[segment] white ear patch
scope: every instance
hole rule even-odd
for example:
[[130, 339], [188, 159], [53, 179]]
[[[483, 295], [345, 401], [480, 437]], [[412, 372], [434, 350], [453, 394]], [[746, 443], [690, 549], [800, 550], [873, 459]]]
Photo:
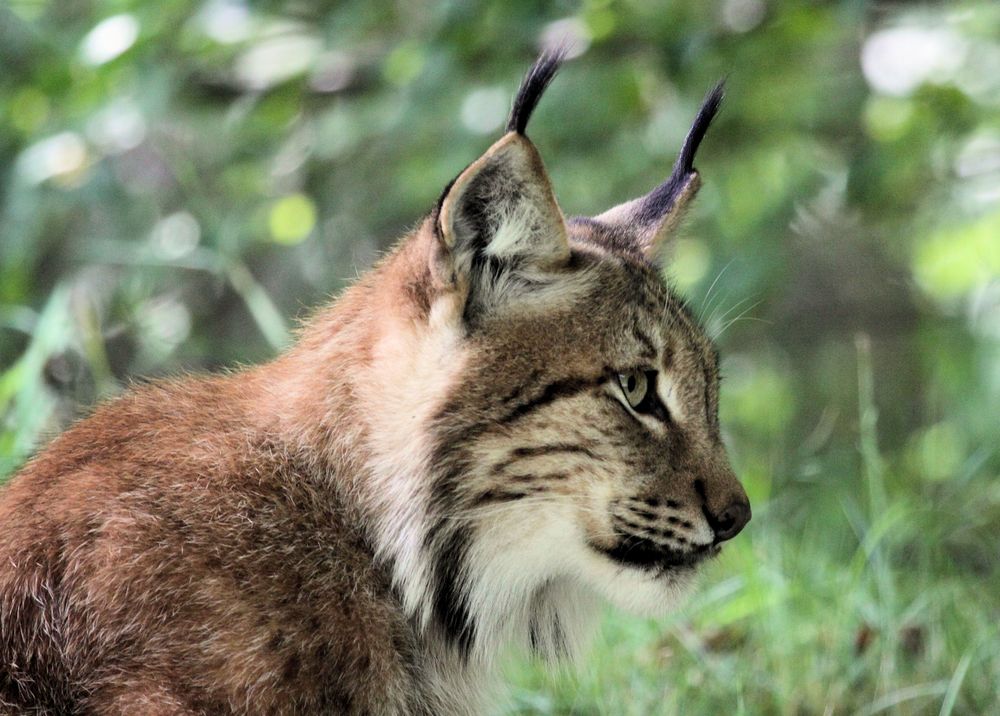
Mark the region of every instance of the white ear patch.
[[523, 204], [501, 217], [496, 231], [492, 239], [486, 247], [487, 255], [503, 258], [521, 255], [531, 256], [533, 247], [540, 243], [546, 246], [553, 237], [538, 237], [531, 234], [539, 226], [545, 226], [545, 223], [531, 204]]
[[513, 211], [501, 217], [492, 241], [486, 246], [486, 254], [500, 258], [515, 256], [520, 253], [526, 253], [525, 248], [530, 247], [532, 239], [531, 232], [532, 225], [540, 222], [535, 221], [534, 212], [530, 206], [521, 206]]
[[491, 147], [486, 153], [459, 175], [440, 205], [440, 223], [445, 245], [455, 256], [457, 266], [468, 266], [470, 255], [482, 250], [494, 257], [520, 257], [542, 268], [566, 261], [570, 254], [564, 219], [553, 194], [552, 188], [537, 151], [527, 139], [515, 133], [508, 133]]

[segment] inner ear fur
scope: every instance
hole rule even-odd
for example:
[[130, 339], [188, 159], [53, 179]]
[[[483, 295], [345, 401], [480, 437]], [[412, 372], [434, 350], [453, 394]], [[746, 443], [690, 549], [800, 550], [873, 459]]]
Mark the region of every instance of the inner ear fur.
[[673, 184], [666, 183], [647, 195], [616, 206], [595, 217], [595, 221], [628, 236], [633, 250], [650, 260], [661, 258], [670, 239], [675, 233], [701, 185], [700, 173], [693, 169]]
[[436, 227], [439, 244], [434, 271], [447, 285], [474, 279], [476, 267], [489, 262], [541, 268], [553, 268], [566, 262], [570, 254], [565, 223], [540, 156], [530, 140], [516, 132], [509, 132], [459, 175], [444, 195], [438, 207]]

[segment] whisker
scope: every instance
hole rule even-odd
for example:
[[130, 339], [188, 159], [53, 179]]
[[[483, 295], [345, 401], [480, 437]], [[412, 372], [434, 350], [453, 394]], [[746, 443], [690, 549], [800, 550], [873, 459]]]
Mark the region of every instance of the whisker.
[[712, 293], [719, 281], [729, 268], [735, 261], [735, 256], [721, 269], [707, 290], [703, 299], [703, 305], [698, 317], [699, 321], [703, 319], [705, 314], [709, 309]]
[[759, 318], [747, 316], [746, 314], [764, 302], [762, 299], [749, 306], [739, 314], [730, 320], [713, 336], [713, 340], [717, 339], [731, 326], [741, 319], [757, 321], [763, 323], [769, 323], [771, 322]]
[[715, 322], [723, 322], [727, 317], [751, 300], [752, 297], [748, 296], [737, 302], [720, 315], [714, 315], [710, 317], [708, 325], [710, 325]]

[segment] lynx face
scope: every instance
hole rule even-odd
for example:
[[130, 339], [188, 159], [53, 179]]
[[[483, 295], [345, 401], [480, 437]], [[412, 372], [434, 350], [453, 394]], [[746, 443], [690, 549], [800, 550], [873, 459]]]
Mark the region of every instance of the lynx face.
[[439, 479], [440, 500], [462, 507], [478, 531], [496, 541], [496, 549], [537, 559], [552, 578], [581, 579], [619, 605], [644, 612], [660, 612], [672, 603], [668, 597], [687, 582], [698, 563], [718, 552], [720, 542], [735, 535], [750, 517], [746, 499], [731, 471], [720, 438], [717, 415], [718, 379], [715, 350], [682, 304], [669, 293], [653, 266], [588, 248], [581, 242], [572, 255], [579, 266], [557, 281], [582, 284], [566, 291], [577, 295], [563, 311], [541, 315], [497, 315], [484, 320], [469, 339], [475, 348], [468, 364], [476, 366], [457, 387], [439, 418], [442, 457], [456, 466]]
[[428, 420], [430, 482], [422, 547], [430, 561], [423, 569], [428, 618], [465, 651], [523, 620], [532, 646], [546, 654], [571, 650], [574, 610], [585, 608], [596, 594], [630, 610], [653, 614], [670, 607], [702, 561], [712, 556], [750, 520], [750, 505], [728, 463], [718, 425], [718, 359], [716, 350], [685, 304], [666, 287], [655, 254], [699, 184], [692, 157], [722, 97], [718, 87], [702, 107], [669, 180], [648, 195], [591, 218], [563, 219], [536, 149], [523, 134], [528, 115], [559, 60], [550, 56], [538, 61], [518, 94], [508, 133], [451, 184], [426, 230], [434, 235], [426, 313], [432, 335], [457, 347], [449, 356], [456, 366], [444, 395]]

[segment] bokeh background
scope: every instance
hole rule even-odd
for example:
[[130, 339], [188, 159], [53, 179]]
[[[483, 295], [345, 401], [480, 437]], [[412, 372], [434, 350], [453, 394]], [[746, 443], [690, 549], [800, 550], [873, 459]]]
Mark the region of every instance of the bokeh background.
[[646, 190], [665, 176], [702, 96], [719, 77], [728, 77], [728, 98], [699, 155], [705, 185], [667, 270], [718, 340], [724, 357], [723, 422], [735, 464], [754, 503], [754, 520], [710, 570], [688, 608], [664, 620], [608, 615], [594, 649], [579, 670], [549, 673], [527, 660], [513, 659], [506, 713], [1000, 714], [1000, 4], [758, 0], [529, 2], [501, 1], [6, 0], [0, 15], [0, 481], [59, 429], [136, 379], [264, 361], [283, 349], [297, 320], [341, 289], [430, 209], [444, 184], [498, 137], [517, 81], [542, 45], [568, 37], [576, 55], [551, 88], [530, 126], [567, 214], [594, 213]]

